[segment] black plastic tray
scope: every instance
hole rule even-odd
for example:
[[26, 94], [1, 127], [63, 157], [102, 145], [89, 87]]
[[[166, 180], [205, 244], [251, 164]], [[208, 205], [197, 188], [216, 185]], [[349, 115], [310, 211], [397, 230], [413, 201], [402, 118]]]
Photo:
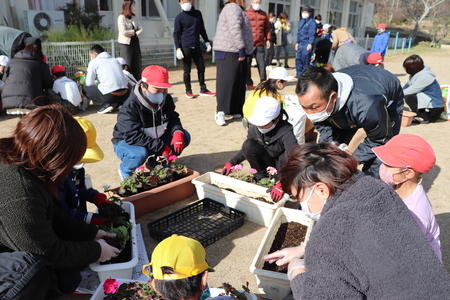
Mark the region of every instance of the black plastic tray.
[[171, 236], [172, 234], [176, 234], [189, 237], [199, 241], [205, 247], [211, 244], [235, 230], [244, 224], [245, 213], [235, 209], [227, 207], [224, 205], [208, 198], [204, 198], [179, 210], [147, 224], [150, 236], [159, 241]]

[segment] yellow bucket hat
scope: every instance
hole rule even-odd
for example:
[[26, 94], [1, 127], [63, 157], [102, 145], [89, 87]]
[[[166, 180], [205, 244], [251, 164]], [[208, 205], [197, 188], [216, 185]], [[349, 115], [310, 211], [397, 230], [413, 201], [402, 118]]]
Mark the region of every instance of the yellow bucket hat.
[[92, 163], [100, 161], [104, 158], [104, 154], [100, 147], [96, 143], [96, 130], [94, 126], [91, 122], [86, 119], [79, 117], [74, 117], [78, 122], [83, 129], [86, 135], [87, 141], [87, 148], [85, 153], [83, 157], [80, 162], [87, 163]]
[[[202, 273], [206, 270], [211, 271], [215, 271], [206, 263], [206, 253], [201, 243], [196, 240], [187, 237], [174, 234], [170, 237], [165, 239], [158, 244], [154, 250], [151, 257], [152, 274], [153, 278], [160, 280], [168, 280], [181, 279], [195, 276]], [[171, 267], [175, 274], [163, 274], [162, 267]]]

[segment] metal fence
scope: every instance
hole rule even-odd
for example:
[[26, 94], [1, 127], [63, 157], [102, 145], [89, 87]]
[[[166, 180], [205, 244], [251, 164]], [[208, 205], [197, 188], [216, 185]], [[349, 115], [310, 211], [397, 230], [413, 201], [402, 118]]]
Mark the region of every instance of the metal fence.
[[[47, 62], [50, 67], [57, 65], [61, 65], [65, 67], [67, 76], [73, 78], [75, 73], [79, 71], [86, 71], [90, 60], [89, 51], [90, 47], [95, 44], [99, 44], [109, 53], [114, 57], [118, 57], [120, 52], [120, 44], [115, 40], [107, 41], [77, 42], [51, 43], [43, 43], [43, 52], [47, 57]], [[142, 66], [144, 67], [149, 65], [156, 64], [167, 67], [176, 66], [176, 58], [174, 49], [173, 40], [168, 38], [166, 39], [161, 38], [157, 39], [145, 39], [140, 39], [140, 43], [142, 56]]]

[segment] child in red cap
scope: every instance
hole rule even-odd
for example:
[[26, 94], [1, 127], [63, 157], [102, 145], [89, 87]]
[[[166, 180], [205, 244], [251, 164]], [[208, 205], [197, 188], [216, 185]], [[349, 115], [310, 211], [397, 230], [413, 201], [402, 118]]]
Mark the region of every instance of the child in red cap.
[[372, 149], [382, 162], [380, 166], [379, 172], [381, 180], [393, 187], [409, 209], [428, 240], [439, 259], [442, 261], [442, 256], [440, 248], [440, 241], [439, 237], [440, 231], [439, 225], [437, 224], [431, 204], [422, 185], [421, 178], [421, 174], [429, 172], [434, 166], [436, 162], [436, 158], [433, 150], [426, 140], [416, 135], [408, 134], [400, 134], [395, 136], [384, 145]]
[[151, 156], [164, 156], [167, 161], [172, 154], [178, 156], [190, 142], [190, 134], [183, 128], [178, 114], [175, 110], [175, 105], [172, 97], [168, 92], [168, 88], [173, 87], [169, 82], [169, 75], [167, 70], [161, 66], [153, 65], [145, 68], [142, 72], [141, 80], [137, 82], [129, 97], [120, 110], [117, 117], [117, 122], [114, 128], [112, 142], [114, 145], [114, 151], [117, 156], [122, 162], [119, 167], [119, 173], [122, 180], [129, 176]]

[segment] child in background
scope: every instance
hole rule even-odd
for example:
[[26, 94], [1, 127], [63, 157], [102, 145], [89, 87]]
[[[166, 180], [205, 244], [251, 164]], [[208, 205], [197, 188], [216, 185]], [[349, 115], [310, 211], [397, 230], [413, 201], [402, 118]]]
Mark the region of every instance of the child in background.
[[128, 82], [128, 87], [130, 90], [131, 91], [134, 87], [137, 82], [137, 81], [133, 75], [129, 72], [130, 69], [125, 60], [121, 57], [117, 57], [116, 59], [117, 59], [122, 67], [123, 72]]
[[57, 65], [51, 68], [51, 72], [55, 79], [53, 86], [53, 91], [61, 96], [61, 98], [68, 101], [76, 107], [82, 102], [82, 98], [77, 85], [74, 81], [66, 77], [66, 73], [65, 68], [61, 65]]
[[435, 166], [436, 158], [433, 149], [426, 140], [416, 135], [408, 134], [400, 134], [395, 136], [384, 145], [372, 148], [373, 151], [382, 162], [379, 169], [380, 175], [380, 179], [393, 187], [410, 211], [425, 235], [439, 259], [442, 261], [442, 256], [440, 248], [440, 229], [435, 217], [431, 204], [422, 185], [421, 174], [429, 172]]

